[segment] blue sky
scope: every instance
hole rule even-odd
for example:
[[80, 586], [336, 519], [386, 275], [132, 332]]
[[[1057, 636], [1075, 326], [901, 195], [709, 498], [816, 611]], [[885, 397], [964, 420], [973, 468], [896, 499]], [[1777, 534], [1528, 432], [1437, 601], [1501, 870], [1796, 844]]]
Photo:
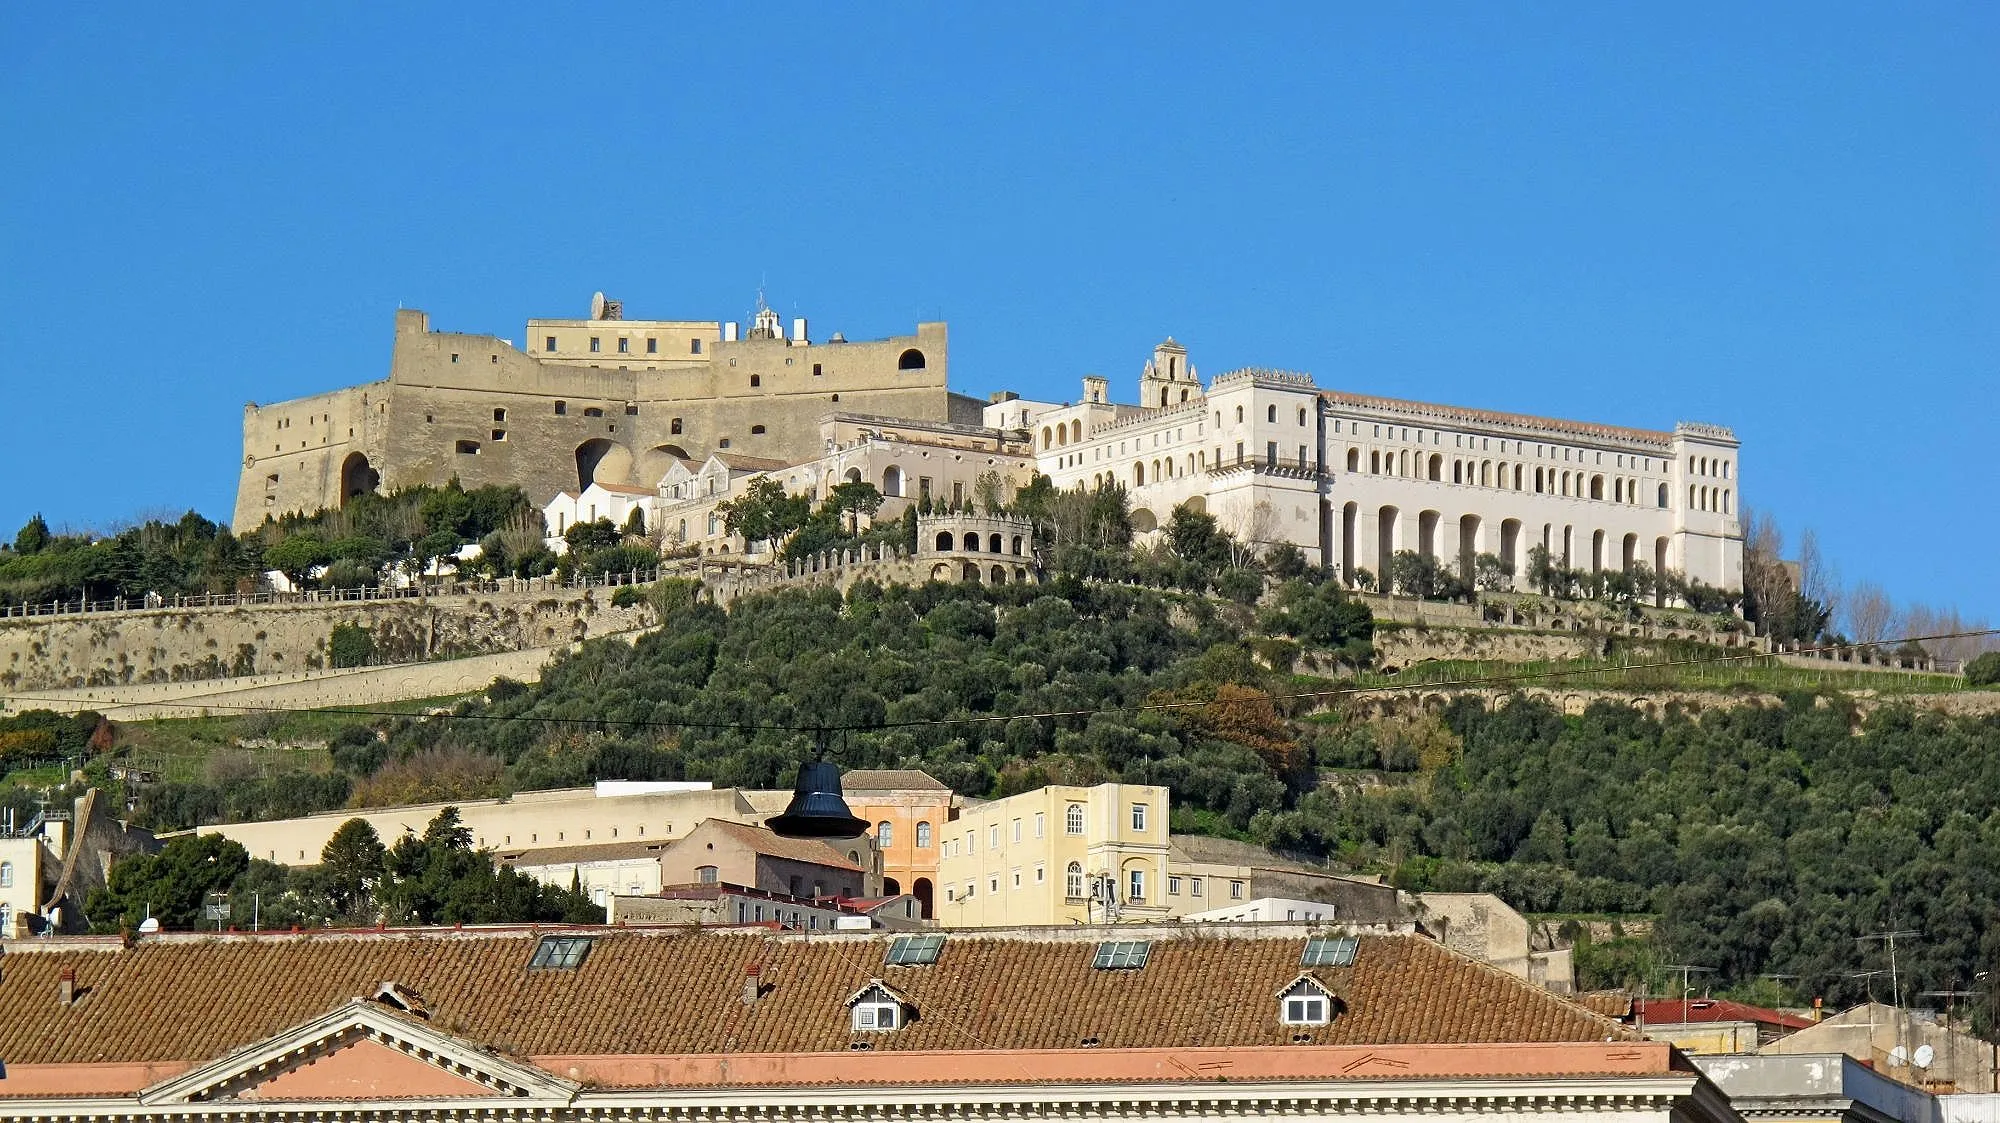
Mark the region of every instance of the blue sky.
[[631, 316], [747, 318], [761, 281], [778, 310], [858, 339], [949, 319], [955, 389], [1074, 398], [1082, 373], [1106, 373], [1125, 397], [1154, 341], [1173, 333], [1207, 375], [1245, 364], [1307, 370], [1328, 387], [1649, 427], [1690, 419], [1732, 424], [1744, 441], [1743, 498], [1796, 532], [1811, 526], [1845, 578], [1998, 619], [1994, 390], [2000, 315], [2000, 6], [1978, 4], [1094, 6], [596, 5], [567, 14], [540, 7], [105, 5], [8, 6], [0, 115], [12, 160], [0, 183], [0, 473], [5, 534], [39, 509], [58, 525], [103, 526], [146, 512], [229, 513], [240, 452], [240, 407], [384, 377], [395, 307], [424, 307], [437, 327], [519, 338], [527, 316], [581, 314], [593, 289], [621, 297]]

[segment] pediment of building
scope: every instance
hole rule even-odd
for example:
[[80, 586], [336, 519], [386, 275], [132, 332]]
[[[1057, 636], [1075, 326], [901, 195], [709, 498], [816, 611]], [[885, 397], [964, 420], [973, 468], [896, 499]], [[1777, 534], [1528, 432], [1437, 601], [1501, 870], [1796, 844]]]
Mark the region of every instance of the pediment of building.
[[417, 1017], [391, 1011], [376, 1002], [356, 998], [325, 1015], [142, 1091], [138, 1098], [145, 1105], [231, 1101], [285, 1102], [450, 1099], [507, 1101], [511, 1104], [567, 1104], [573, 1100], [579, 1086], [434, 1028]]

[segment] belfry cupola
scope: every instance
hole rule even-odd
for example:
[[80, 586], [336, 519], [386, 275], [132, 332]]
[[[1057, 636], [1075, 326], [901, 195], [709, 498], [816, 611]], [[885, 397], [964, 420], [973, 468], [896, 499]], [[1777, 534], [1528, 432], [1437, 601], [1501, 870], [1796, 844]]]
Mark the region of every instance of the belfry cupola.
[[1201, 396], [1201, 388], [1196, 372], [1188, 361], [1186, 349], [1170, 336], [1155, 348], [1152, 360], [1146, 364], [1141, 376], [1140, 405], [1150, 408], [1159, 408], [1182, 403]]

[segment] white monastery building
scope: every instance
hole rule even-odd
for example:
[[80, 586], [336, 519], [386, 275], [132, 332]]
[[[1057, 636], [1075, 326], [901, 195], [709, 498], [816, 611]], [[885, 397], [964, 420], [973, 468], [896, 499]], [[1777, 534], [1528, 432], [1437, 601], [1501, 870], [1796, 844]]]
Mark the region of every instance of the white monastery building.
[[1416, 550], [1470, 579], [1477, 554], [1495, 555], [1521, 579], [1530, 549], [1542, 544], [1556, 563], [1587, 571], [1623, 569], [1640, 563], [1725, 589], [1741, 588], [1742, 552], [1737, 439], [1728, 428], [1682, 421], [1670, 431], [1636, 429], [1367, 396], [1320, 388], [1307, 374], [1256, 369], [1232, 371], [1203, 385], [1182, 346], [1169, 337], [1141, 372], [1139, 405], [1112, 404], [1106, 378], [1088, 375], [1078, 404], [1040, 403], [1009, 396], [986, 407], [986, 424], [1030, 433], [1039, 471], [1064, 488], [1115, 482], [1129, 489], [1135, 531], [1150, 532], [1183, 503], [1205, 510], [1236, 536], [1263, 544], [1292, 543], [1352, 585], [1362, 569], [1381, 576], [1397, 551]]

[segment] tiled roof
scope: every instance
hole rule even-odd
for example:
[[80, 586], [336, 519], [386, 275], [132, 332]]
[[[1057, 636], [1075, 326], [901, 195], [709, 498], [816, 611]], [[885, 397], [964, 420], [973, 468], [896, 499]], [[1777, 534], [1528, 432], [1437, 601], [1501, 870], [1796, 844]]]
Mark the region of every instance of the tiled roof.
[[1628, 1017], [1632, 1011], [1634, 999], [1631, 995], [1623, 991], [1612, 990], [1587, 992], [1575, 996], [1575, 1001], [1594, 1012], [1603, 1016], [1620, 1019]]
[[848, 870], [859, 871], [861, 867], [848, 859], [825, 842], [815, 839], [789, 838], [778, 835], [768, 829], [719, 819], [709, 819], [695, 828], [710, 827], [735, 838], [758, 854], [772, 857]]
[[[112, 941], [45, 941], [9, 944], [0, 975], [0, 1054], [10, 1064], [206, 1061], [300, 1024], [392, 980], [421, 994], [435, 1028], [514, 1056], [846, 1052], [852, 1039], [845, 998], [876, 977], [908, 996], [918, 1012], [905, 1030], [872, 1037], [874, 1050], [1144, 1048], [1290, 1045], [1300, 1033], [1309, 1044], [1366, 1045], [1635, 1040], [1632, 1031], [1419, 936], [1363, 935], [1353, 967], [1319, 970], [1345, 1007], [1328, 1027], [1281, 1026], [1273, 993], [1296, 977], [1307, 929], [1237, 934], [1126, 928], [1038, 929], [1012, 934], [950, 934], [934, 967], [885, 967], [886, 938], [870, 934], [788, 934], [740, 929], [552, 929], [595, 939], [576, 970], [528, 970], [539, 935], [523, 929], [148, 937], [127, 949]], [[1097, 939], [1154, 936], [1147, 965], [1137, 970], [1093, 970]], [[754, 1006], [741, 1002], [746, 965], [758, 963], [763, 990]], [[73, 968], [80, 998], [69, 1008], [56, 1003], [58, 978]]]
[[1635, 999], [1632, 1008], [1632, 1015], [1651, 1025], [1681, 1024], [1715, 1022], [1749, 1022], [1792, 1030], [1805, 1029], [1815, 1024], [1808, 1019], [1775, 1010], [1727, 1000], [1713, 999], [1672, 1000], [1666, 999]]
[[750, 472], [771, 471], [791, 466], [789, 462], [784, 460], [727, 453], [715, 453], [715, 458], [733, 471]]
[[625, 860], [640, 858], [655, 858], [672, 843], [666, 840], [611, 842], [526, 849], [504, 849], [497, 852], [498, 859], [505, 865], [531, 867], [562, 864]]
[[893, 769], [873, 770], [857, 769], [844, 772], [840, 778], [843, 791], [882, 791], [925, 790], [950, 791], [949, 786], [920, 770], [910, 769]]

